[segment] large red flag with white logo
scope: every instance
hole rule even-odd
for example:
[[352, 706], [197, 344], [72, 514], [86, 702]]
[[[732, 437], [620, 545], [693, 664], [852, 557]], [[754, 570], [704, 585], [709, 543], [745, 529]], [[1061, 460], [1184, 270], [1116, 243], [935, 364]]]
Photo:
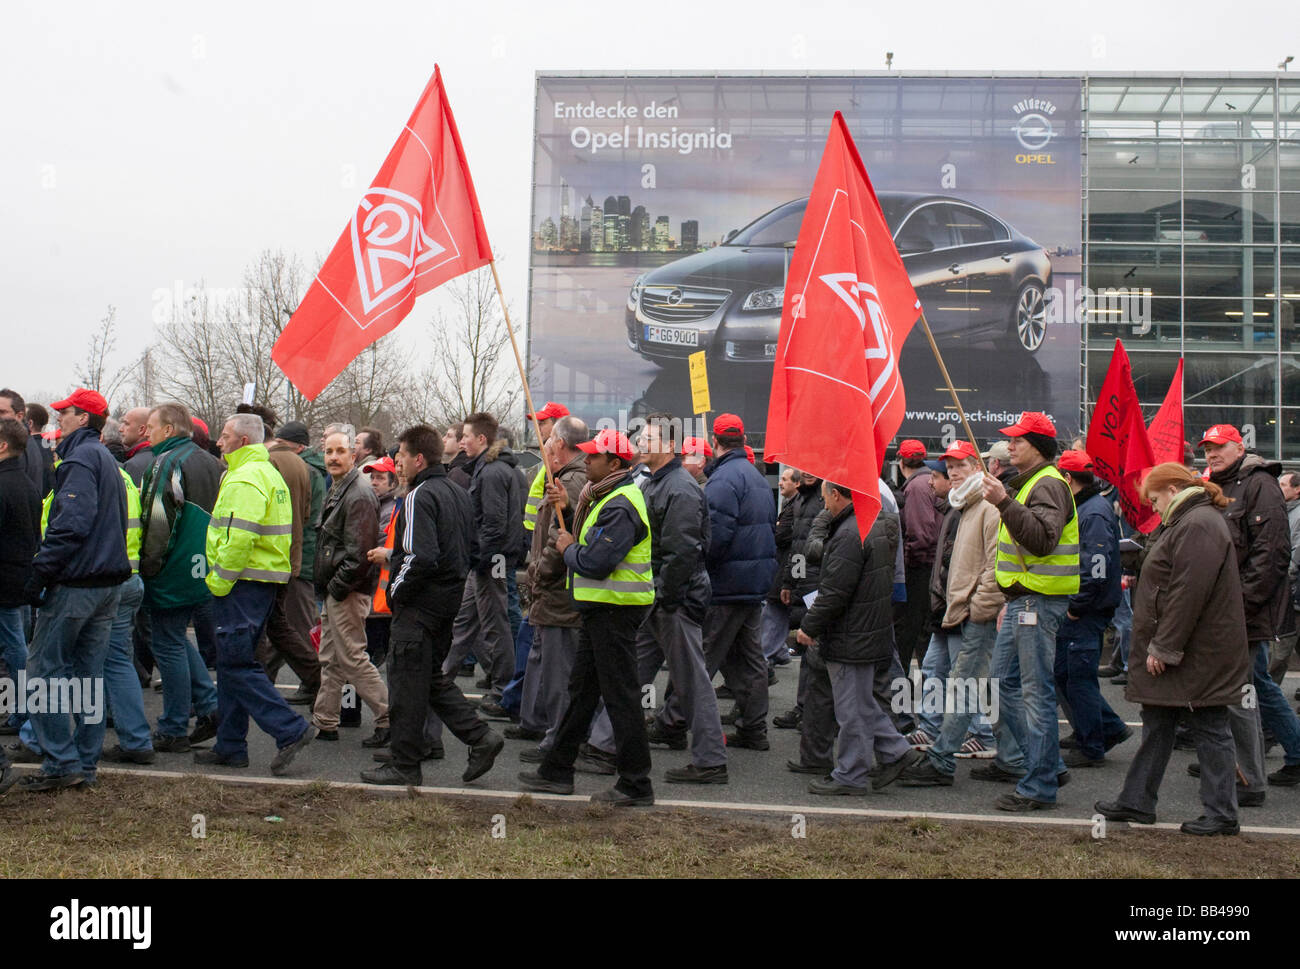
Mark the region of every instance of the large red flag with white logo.
[[1155, 464], [1170, 462], [1183, 463], [1185, 434], [1183, 407], [1183, 360], [1180, 358], [1170, 387], [1160, 408], [1148, 427], [1148, 435]]
[[906, 402], [897, 358], [921, 308], [863, 164], [841, 114], [836, 112], [792, 257], [788, 275], [769, 406], [765, 452], [767, 462], [781, 461], [852, 490], [859, 530], [864, 539], [880, 510], [879, 481], [885, 449], [902, 422]]
[[1159, 515], [1140, 497], [1140, 479], [1155, 463], [1132, 376], [1130, 360], [1121, 341], [1117, 339], [1109, 367], [1095, 406], [1086, 441], [1087, 454], [1093, 459], [1096, 475], [1115, 486], [1125, 518], [1143, 533], [1150, 533], [1159, 522]]
[[378, 173], [273, 349], [272, 358], [304, 396], [313, 399], [366, 347], [398, 326], [409, 312], [416, 297], [457, 276], [490, 263], [492, 253], [463, 149], [437, 65], [435, 73]]

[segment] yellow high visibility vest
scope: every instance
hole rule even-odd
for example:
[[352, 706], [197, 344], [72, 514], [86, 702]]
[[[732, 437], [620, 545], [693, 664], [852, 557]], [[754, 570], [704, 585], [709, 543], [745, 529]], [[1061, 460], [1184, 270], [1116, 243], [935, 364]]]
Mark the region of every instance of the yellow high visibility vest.
[[207, 532], [206, 553], [209, 569], [205, 581], [210, 591], [217, 596], [227, 595], [236, 581], [244, 580], [286, 584], [291, 577], [292, 507], [288, 489], [282, 477], [271, 463], [264, 444], [250, 444], [226, 456], [228, 470], [222, 480]]
[[[1021, 546], [1012, 538], [1005, 522], [999, 526], [996, 565], [996, 578], [1000, 587], [1005, 588], [1018, 584], [1032, 592], [1047, 595], [1073, 595], [1079, 591], [1080, 583], [1079, 560], [1079, 525], [1076, 511], [1066, 523], [1056, 546], [1047, 556], [1035, 556]], [[1027, 481], [1015, 498], [1023, 505], [1035, 485], [1045, 477], [1055, 478], [1065, 484], [1064, 478], [1054, 466], [1047, 465]]]
[[538, 470], [530, 486], [526, 500], [523, 523], [526, 530], [533, 531], [535, 528], [539, 511], [544, 498], [546, 474], [544, 463]]
[[624, 606], [651, 605], [655, 597], [651, 555], [652, 546], [647, 508], [641, 490], [629, 481], [612, 491], [590, 509], [586, 517], [582, 533], [578, 539], [578, 545], [586, 547], [590, 542], [594, 526], [604, 505], [617, 496], [623, 496], [631, 502], [645, 527], [645, 537], [630, 549], [624, 558], [605, 579], [588, 578], [572, 571], [568, 574], [574, 600]]

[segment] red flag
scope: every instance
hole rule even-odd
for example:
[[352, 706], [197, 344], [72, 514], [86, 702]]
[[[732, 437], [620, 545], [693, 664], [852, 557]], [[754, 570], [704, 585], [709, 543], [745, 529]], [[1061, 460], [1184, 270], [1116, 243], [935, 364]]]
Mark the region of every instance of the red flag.
[[1159, 522], [1159, 516], [1140, 498], [1139, 489], [1141, 475], [1155, 464], [1142, 415], [1137, 393], [1132, 380], [1130, 361], [1121, 341], [1117, 339], [1109, 367], [1095, 406], [1086, 444], [1087, 452], [1094, 462], [1096, 475], [1116, 486], [1125, 518], [1143, 533], [1149, 533]]
[[921, 309], [860, 157], [841, 114], [836, 111], [788, 272], [768, 416], [765, 460], [784, 462], [853, 490], [859, 531], [864, 538], [880, 511], [879, 480], [885, 449], [901, 424], [905, 403], [897, 356]]
[[1171, 385], [1159, 410], [1148, 427], [1148, 437], [1150, 441], [1155, 464], [1170, 462], [1182, 463], [1184, 458], [1184, 448], [1185, 434], [1183, 408], [1183, 361], [1180, 357]]
[[489, 263], [493, 257], [466, 160], [437, 65], [434, 73], [409, 120], [302, 301], [273, 348], [272, 359], [304, 395], [312, 400], [366, 347], [398, 326], [409, 312], [416, 297], [457, 276]]

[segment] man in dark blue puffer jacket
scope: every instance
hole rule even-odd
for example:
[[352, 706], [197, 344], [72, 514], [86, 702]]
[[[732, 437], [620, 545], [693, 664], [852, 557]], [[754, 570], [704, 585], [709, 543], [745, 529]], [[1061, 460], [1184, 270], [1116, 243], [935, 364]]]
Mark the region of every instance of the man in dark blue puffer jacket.
[[713, 423], [713, 446], [716, 457], [709, 470], [706, 491], [711, 531], [706, 563], [712, 589], [711, 602], [704, 629], [704, 646], [707, 670], [711, 675], [720, 669], [733, 693], [737, 706], [736, 732], [726, 737], [728, 746], [767, 750], [768, 673], [759, 635], [762, 602], [771, 587], [778, 566], [775, 533], [776, 510], [772, 491], [763, 475], [746, 459], [744, 428], [739, 416], [723, 413]]

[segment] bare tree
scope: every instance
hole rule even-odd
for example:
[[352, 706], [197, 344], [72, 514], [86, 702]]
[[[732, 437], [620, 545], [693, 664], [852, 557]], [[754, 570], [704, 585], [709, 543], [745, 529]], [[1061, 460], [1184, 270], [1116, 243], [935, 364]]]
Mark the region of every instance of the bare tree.
[[231, 412], [239, 398], [239, 390], [227, 352], [223, 310], [201, 282], [182, 305], [171, 307], [170, 318], [159, 325], [157, 348], [146, 351], [145, 357], [151, 364], [156, 360], [160, 371], [157, 383], [159, 398], [146, 398], [151, 404], [161, 398], [174, 398], [184, 402], [211, 427], [221, 422]]
[[109, 374], [109, 358], [117, 346], [116, 308], [110, 304], [97, 329], [92, 336], [90, 346], [85, 359], [75, 370], [76, 379], [81, 386], [98, 391], [111, 401], [120, 387], [129, 379], [131, 367]]
[[488, 411], [504, 422], [517, 407], [522, 394], [505, 318], [495, 288], [490, 268], [485, 267], [455, 279], [444, 287], [453, 300], [451, 312], [438, 312], [430, 323], [430, 361], [409, 389], [404, 403], [411, 414], [436, 423], [446, 423], [476, 411]]

